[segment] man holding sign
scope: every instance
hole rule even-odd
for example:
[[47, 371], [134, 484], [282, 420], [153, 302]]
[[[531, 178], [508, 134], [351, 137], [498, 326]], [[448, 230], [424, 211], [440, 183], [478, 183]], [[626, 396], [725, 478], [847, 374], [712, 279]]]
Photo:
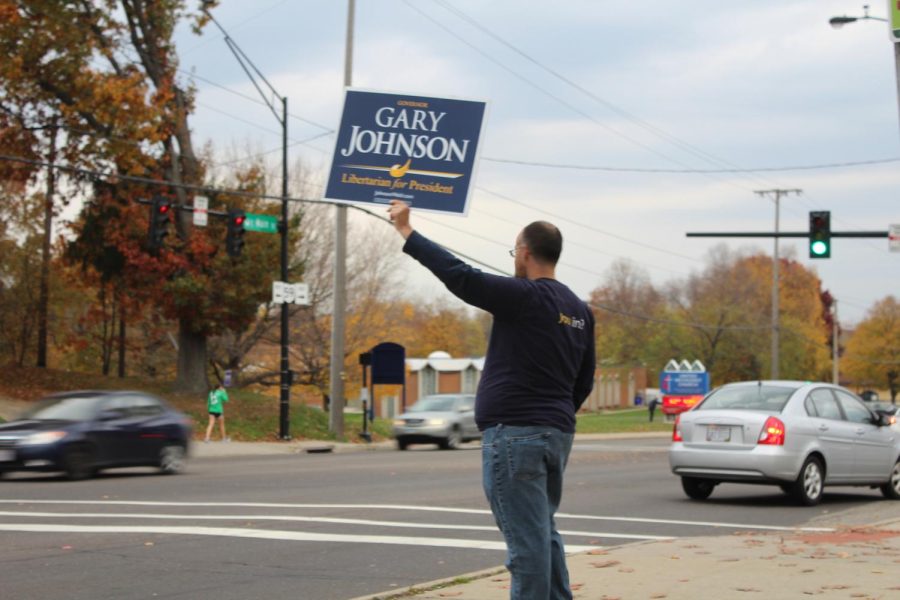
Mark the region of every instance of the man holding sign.
[[558, 228], [542, 220], [528, 225], [518, 235], [511, 253], [515, 260], [515, 278], [487, 274], [473, 268], [412, 229], [409, 205], [394, 199], [388, 211], [396, 229], [406, 241], [402, 250], [420, 262], [444, 283], [451, 292], [469, 304], [490, 312], [494, 318], [482, 377], [477, 390], [475, 418], [482, 435], [483, 486], [497, 524], [508, 546], [507, 566], [512, 576], [511, 599], [572, 599], [563, 544], [553, 518], [561, 502], [564, 469], [573, 443], [576, 413], [592, 389], [595, 366], [594, 317], [589, 307], [555, 277], [555, 267], [562, 249], [562, 238]]

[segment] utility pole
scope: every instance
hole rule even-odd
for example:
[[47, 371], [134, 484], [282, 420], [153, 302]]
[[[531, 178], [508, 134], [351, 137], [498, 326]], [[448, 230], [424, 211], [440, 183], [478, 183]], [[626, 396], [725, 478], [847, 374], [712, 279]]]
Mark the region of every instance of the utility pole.
[[[48, 313], [49, 309], [49, 278], [51, 254], [52, 225], [54, 201], [56, 190], [56, 175], [52, 167], [48, 167], [44, 205], [44, 222], [42, 242], [42, 255], [39, 286], [38, 330], [37, 356], [36, 367], [47, 368]], [[57, 152], [57, 138], [58, 134], [57, 117], [54, 117], [49, 128], [49, 144], [48, 161], [51, 165], [55, 163]]]
[[771, 360], [770, 379], [779, 379], [779, 349], [780, 345], [779, 334], [779, 238], [780, 200], [781, 196], [793, 193], [798, 195], [803, 191], [799, 189], [774, 189], [753, 191], [761, 197], [773, 196], [775, 204], [775, 229], [773, 261], [772, 310]]
[[838, 304], [837, 300], [833, 300], [832, 307], [832, 335], [833, 357], [832, 381], [835, 385], [839, 385], [839, 338], [838, 315]]
[[[330, 369], [330, 396], [329, 429], [336, 437], [342, 438], [344, 430], [344, 356], [346, 299], [346, 256], [347, 234], [347, 207], [343, 204], [336, 204], [334, 273], [333, 288], [333, 306]], [[353, 37], [355, 10], [355, 0], [348, 0], [348, 5], [344, 73], [344, 86], [349, 88], [352, 84]]]

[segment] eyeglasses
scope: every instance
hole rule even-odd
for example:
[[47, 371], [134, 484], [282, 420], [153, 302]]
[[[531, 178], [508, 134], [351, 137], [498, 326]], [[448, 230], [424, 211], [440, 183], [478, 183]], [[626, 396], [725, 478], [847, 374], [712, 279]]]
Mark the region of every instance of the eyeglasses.
[[517, 249], [521, 247], [525, 247], [524, 243], [521, 245], [517, 245], [513, 248], [508, 251], [510, 257], [515, 257], [517, 252]]

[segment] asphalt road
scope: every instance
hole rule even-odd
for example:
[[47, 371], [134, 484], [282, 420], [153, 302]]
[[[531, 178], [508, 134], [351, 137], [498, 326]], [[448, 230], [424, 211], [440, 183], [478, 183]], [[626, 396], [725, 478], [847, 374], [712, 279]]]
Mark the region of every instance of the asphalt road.
[[[480, 485], [480, 450], [474, 445], [458, 451], [411, 450], [329, 454], [282, 455], [194, 460], [184, 476], [159, 476], [147, 469], [114, 471], [89, 481], [69, 482], [55, 477], [16, 475], [0, 482], [0, 579], [3, 597], [24, 600], [61, 596], [71, 599], [214, 598], [218, 600], [283, 597], [322, 600], [342, 600], [501, 565], [504, 559], [503, 543], [486, 508]], [[570, 549], [618, 545], [652, 538], [728, 534], [736, 531], [871, 521], [896, 515], [896, 503], [886, 502], [876, 490], [848, 488], [827, 491], [822, 505], [810, 508], [796, 506], [775, 487], [720, 485], [708, 502], [689, 501], [668, 469], [665, 438], [576, 443], [567, 474], [567, 484], [558, 524]]]

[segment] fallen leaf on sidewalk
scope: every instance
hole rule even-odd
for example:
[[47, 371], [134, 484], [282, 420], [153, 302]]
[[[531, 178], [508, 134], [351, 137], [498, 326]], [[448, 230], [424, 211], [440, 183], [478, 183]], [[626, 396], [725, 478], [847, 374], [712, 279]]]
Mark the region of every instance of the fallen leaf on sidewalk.
[[613, 566], [620, 564], [620, 561], [614, 560], [606, 560], [608, 561], [596, 562], [592, 562], [591, 565], [596, 568], [605, 568]]
[[608, 550], [599, 549], [595, 549], [587, 552], [588, 555], [603, 555], [608, 554]]
[[749, 587], [745, 588], [737, 587], [739, 588], [735, 588], [736, 591], [743, 592], [761, 592], [761, 590], [756, 588]]
[[572, 591], [577, 591], [581, 589], [584, 585], [583, 583], [574, 583], [569, 585]]
[[850, 589], [851, 586], [846, 585], [842, 584], [834, 584], [832, 585], [825, 585], [820, 589], [827, 590], [841, 590]]
[[630, 567], [623, 567], [619, 569], [618, 568], [618, 572], [625, 573], [633, 573], [634, 571], [634, 569]]
[[667, 598], [667, 594], [663, 593], [658, 593], [656, 594], [652, 594], [649, 598], [652, 600], [657, 600]]
[[463, 592], [461, 591], [458, 591], [454, 592], [440, 592], [439, 595], [441, 597], [456, 597], [461, 596]]

